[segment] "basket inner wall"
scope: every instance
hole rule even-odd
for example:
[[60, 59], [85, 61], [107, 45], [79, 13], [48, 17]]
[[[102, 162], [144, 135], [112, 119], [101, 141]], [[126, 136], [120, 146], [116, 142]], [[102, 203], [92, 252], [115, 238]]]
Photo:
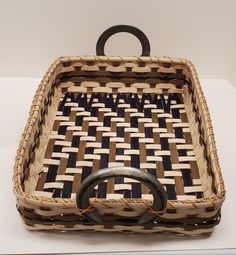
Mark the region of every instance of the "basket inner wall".
[[[24, 190], [32, 194], [50, 197], [74, 198], [81, 181], [94, 171], [105, 167], [130, 166], [142, 169], [154, 175], [165, 187], [169, 200], [191, 200], [208, 197], [215, 193], [213, 185], [211, 173], [209, 173], [209, 160], [204, 152], [205, 145], [202, 141], [193, 101], [191, 78], [187, 69], [182, 66], [163, 65], [149, 68], [141, 62], [132, 67], [132, 63], [124, 67], [115, 63], [105, 66], [104, 63], [99, 66], [89, 62], [73, 64], [67, 63], [62, 67], [55, 80], [54, 91], [51, 102], [47, 107], [47, 112], [39, 141], [40, 145], [36, 147], [33, 158], [28, 167], [27, 176], [24, 180]], [[113, 178], [98, 185], [95, 189], [94, 196], [107, 199], [130, 198], [152, 199], [148, 189], [143, 185], [127, 178]]]

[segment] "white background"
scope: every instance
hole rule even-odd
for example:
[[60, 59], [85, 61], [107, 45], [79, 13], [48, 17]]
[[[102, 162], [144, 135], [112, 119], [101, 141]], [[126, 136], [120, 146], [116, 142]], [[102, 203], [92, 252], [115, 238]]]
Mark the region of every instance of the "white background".
[[[78, 55], [95, 54], [95, 45], [99, 36], [106, 28], [118, 24], [127, 24], [136, 26], [145, 32], [151, 41], [151, 55], [183, 57], [189, 58], [196, 66], [201, 78], [228, 78], [236, 87], [236, 77], [235, 73], [236, 63], [236, 1], [232, 0], [146, 0], [101, 0], [97, 1], [63, 0], [0, 0], [0, 76], [35, 77], [42, 77], [47, 68], [60, 55]], [[140, 45], [134, 38], [123, 34], [113, 36], [107, 45], [107, 54], [120, 55], [136, 55], [140, 53]]]

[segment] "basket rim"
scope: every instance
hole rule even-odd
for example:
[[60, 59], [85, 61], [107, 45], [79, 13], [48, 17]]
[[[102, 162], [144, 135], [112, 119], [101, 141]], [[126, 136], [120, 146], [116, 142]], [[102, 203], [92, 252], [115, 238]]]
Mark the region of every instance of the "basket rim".
[[[154, 63], [168, 63], [185, 65], [188, 67], [193, 79], [196, 88], [196, 92], [202, 99], [199, 106], [201, 111], [205, 113], [203, 117], [205, 122], [211, 127], [207, 129], [207, 135], [213, 148], [210, 155], [215, 162], [215, 167], [213, 173], [217, 180], [217, 186], [219, 186], [218, 192], [214, 195], [209, 197], [192, 200], [168, 200], [168, 203], [172, 208], [179, 205], [191, 205], [196, 208], [198, 204], [209, 203], [215, 205], [216, 202], [222, 204], [225, 198], [226, 191], [217, 153], [216, 143], [209, 111], [205, 97], [200, 84], [199, 78], [194, 65], [191, 61], [185, 58], [176, 58], [164, 56], [165, 57], [151, 56], [128, 56], [124, 57], [118, 56], [104, 56], [86, 55], [84, 56], [63, 56], [56, 59], [51, 65], [43, 77], [36, 91], [33, 99], [28, 117], [18, 148], [15, 160], [13, 179], [14, 192], [17, 198], [38, 203], [46, 202], [67, 205], [75, 204], [75, 199], [63, 198], [50, 198], [42, 196], [33, 195], [27, 192], [23, 191], [21, 181], [21, 173], [23, 157], [25, 152], [25, 148], [28, 142], [32, 128], [39, 113], [37, 108], [41, 105], [42, 99], [42, 94], [45, 93], [45, 88], [47, 85], [49, 80], [59, 66], [66, 62], [76, 62], [80, 61], [83, 62], [90, 61], [105, 62], [118, 61], [127, 62], [140, 61]], [[114, 199], [110, 200], [106, 199], [107, 203], [112, 203], [119, 202], [127, 203], [130, 199]], [[104, 203], [104, 199], [96, 199], [96, 203]], [[143, 199], [139, 199], [142, 202], [147, 200]]]

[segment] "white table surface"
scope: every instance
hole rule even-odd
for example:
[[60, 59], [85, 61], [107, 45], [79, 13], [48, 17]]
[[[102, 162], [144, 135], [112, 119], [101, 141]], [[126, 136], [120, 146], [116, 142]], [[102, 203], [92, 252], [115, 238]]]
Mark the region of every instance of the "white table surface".
[[21, 253], [29, 254], [38, 253], [74, 253], [78, 254], [87, 253], [92, 254], [96, 253], [131, 254], [147, 253], [156, 254], [236, 254], [236, 164], [235, 160], [236, 156], [236, 90], [227, 80], [211, 79], [201, 81], [204, 92], [207, 99], [209, 108], [213, 122], [216, 137], [218, 152], [227, 190], [227, 198], [223, 206], [221, 222], [210, 237], [182, 237], [168, 236], [160, 234], [142, 235], [144, 234], [96, 233], [72, 232], [43, 232], [29, 231], [25, 229], [15, 208], [15, 198], [12, 191], [12, 170], [16, 151], [19, 139], [26, 121], [31, 101], [40, 79], [34, 78], [0, 78], [1, 97], [0, 104], [0, 177], [0, 253], [4, 254]]

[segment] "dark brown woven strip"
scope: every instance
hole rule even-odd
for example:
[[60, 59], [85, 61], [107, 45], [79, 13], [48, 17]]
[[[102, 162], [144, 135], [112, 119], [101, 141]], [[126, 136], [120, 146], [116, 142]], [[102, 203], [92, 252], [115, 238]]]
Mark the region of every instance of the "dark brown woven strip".
[[[109, 146], [109, 162], [115, 162], [116, 152], [116, 142], [114, 142], [110, 141]], [[115, 182], [114, 178], [112, 178], [108, 180], [107, 185], [107, 193], [111, 194], [114, 193], [114, 186]], [[112, 122], [111, 125], [111, 132], [116, 132], [116, 124], [117, 124], [116, 122]]]

